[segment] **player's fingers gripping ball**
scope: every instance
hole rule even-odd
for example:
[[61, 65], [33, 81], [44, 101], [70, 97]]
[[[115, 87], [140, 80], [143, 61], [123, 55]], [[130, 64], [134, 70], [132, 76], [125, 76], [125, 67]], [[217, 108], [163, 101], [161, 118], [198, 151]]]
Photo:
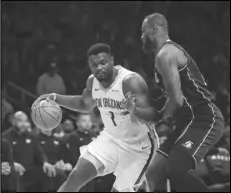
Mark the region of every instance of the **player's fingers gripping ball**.
[[62, 119], [62, 111], [60, 107], [56, 102], [49, 100], [42, 100], [33, 107], [32, 110], [31, 116], [34, 123], [39, 129], [46, 130], [52, 130], [57, 127], [60, 123]]
[[36, 99], [32, 105], [31, 110], [32, 110], [43, 100], [50, 100], [55, 101], [56, 97], [56, 94], [54, 93], [50, 94], [46, 94], [42, 95], [37, 99]]

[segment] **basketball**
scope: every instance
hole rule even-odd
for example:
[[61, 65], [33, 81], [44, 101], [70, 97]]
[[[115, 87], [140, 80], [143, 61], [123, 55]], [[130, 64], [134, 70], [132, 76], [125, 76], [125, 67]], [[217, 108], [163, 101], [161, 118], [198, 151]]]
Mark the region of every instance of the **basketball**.
[[62, 111], [60, 107], [56, 102], [52, 101], [42, 100], [38, 105], [33, 108], [32, 111], [31, 116], [34, 123], [39, 129], [44, 130], [52, 130], [56, 128], [60, 123], [62, 119]]

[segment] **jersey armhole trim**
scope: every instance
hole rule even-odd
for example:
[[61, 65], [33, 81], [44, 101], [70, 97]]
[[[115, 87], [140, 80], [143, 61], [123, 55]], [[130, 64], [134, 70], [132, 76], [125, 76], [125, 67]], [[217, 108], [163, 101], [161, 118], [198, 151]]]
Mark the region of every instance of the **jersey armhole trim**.
[[180, 69], [178, 69], [179, 72], [185, 69], [185, 67], [186, 69], [188, 65], [186, 64], [185, 66]]

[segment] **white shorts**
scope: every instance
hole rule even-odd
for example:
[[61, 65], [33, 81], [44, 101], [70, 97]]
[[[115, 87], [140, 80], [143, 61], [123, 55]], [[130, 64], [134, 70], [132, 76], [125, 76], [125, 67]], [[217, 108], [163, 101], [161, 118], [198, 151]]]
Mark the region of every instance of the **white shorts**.
[[102, 133], [98, 137], [88, 145], [80, 148], [81, 153], [81, 157], [85, 158], [93, 164], [97, 170], [98, 176], [102, 176], [113, 172], [116, 177], [115, 182], [113, 186], [118, 192], [135, 192], [139, 187], [142, 183], [144, 179], [144, 175], [147, 168], [153, 158], [156, 151], [159, 145], [158, 139], [157, 135], [149, 133], [147, 135], [147, 140], [145, 139], [143, 143], [138, 147], [133, 148], [131, 145], [126, 147], [127, 148], [122, 147], [117, 143], [106, 135]]

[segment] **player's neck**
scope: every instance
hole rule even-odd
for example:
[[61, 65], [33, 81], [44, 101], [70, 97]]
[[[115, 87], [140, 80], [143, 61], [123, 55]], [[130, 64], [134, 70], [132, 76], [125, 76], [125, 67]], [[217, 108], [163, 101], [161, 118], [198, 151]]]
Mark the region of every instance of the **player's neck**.
[[166, 42], [166, 41], [170, 40], [168, 36], [165, 36], [161, 37], [158, 39], [157, 46], [154, 52], [155, 52], [155, 55], [157, 55], [161, 49], [162, 47]]

